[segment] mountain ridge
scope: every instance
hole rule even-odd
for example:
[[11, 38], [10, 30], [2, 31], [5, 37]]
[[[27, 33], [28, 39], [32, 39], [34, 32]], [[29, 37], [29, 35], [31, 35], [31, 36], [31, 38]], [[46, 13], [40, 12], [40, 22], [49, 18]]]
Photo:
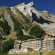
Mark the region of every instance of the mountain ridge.
[[[29, 33], [31, 29], [32, 26], [39, 25], [45, 32], [52, 35], [55, 36], [55, 31], [54, 31], [55, 30], [55, 26], [54, 25], [55, 25], [55, 15], [52, 14], [46, 11], [38, 11], [34, 8], [34, 3], [33, 2], [31, 2], [29, 4], [26, 5], [26, 4], [23, 3], [13, 7], [8, 7], [6, 6], [5, 7], [3, 6], [3, 7], [0, 7], [0, 21], [7, 23], [7, 25], [9, 28], [8, 29], [9, 29], [9, 31], [7, 30], [8, 32], [10, 32], [8, 33], [9, 35], [3, 35], [4, 32], [3, 32], [3, 30], [1, 29], [2, 33], [0, 35], [4, 36], [6, 38], [7, 37], [8, 38], [9, 37], [9, 38], [13, 38], [13, 37], [9, 37], [9, 36], [12, 36], [13, 32], [15, 33], [15, 35], [13, 35], [14, 36], [14, 40], [17, 37], [15, 36], [19, 31], [21, 34], [23, 34], [23, 35], [28, 35], [29, 36], [30, 35], [30, 36], [33, 36], [33, 35], [30, 35], [30, 33]], [[20, 31], [16, 30], [17, 29], [19, 28]], [[20, 28], [19, 28], [19, 25], [20, 25]], [[15, 30], [17, 33], [15, 33]], [[5, 29], [6, 29], [6, 26]], [[17, 26], [15, 27], [15, 26]], [[18, 25], [18, 26], [17, 25]], [[16, 29], [15, 28], [16, 28]], [[9, 33], [10, 33], [10, 34]], [[7, 36], [8, 36], [8, 37]]]
[[[55, 36], [54, 32], [55, 33], [54, 28], [55, 30], [55, 28], [54, 24], [55, 26], [55, 15], [50, 13], [50, 12], [43, 10], [45, 11], [38, 11], [34, 8], [34, 4], [35, 3], [32, 2], [28, 3], [26, 6], [26, 3], [23, 7], [23, 5], [20, 7], [18, 7], [19, 11], [21, 11], [26, 17], [29, 13], [29, 15], [31, 19], [31, 23], [32, 21], [32, 20], [36, 22], [38, 22], [38, 23], [46, 32], [47, 33]], [[50, 27], [50, 30], [47, 29], [49, 29]], [[30, 4], [30, 5], [29, 6], [29, 4]], [[27, 7], [27, 5], [28, 5], [28, 6]], [[17, 7], [16, 6], [16, 8], [17, 8]], [[22, 7], [22, 8], [21, 9], [21, 7]], [[29, 9], [28, 10], [28, 8], [29, 8]], [[51, 26], [52, 26], [53, 27], [51, 27]]]

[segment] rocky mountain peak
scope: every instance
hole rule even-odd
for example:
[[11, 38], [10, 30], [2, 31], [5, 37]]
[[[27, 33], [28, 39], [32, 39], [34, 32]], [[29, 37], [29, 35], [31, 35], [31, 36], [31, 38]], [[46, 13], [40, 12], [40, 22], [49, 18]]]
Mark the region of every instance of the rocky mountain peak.
[[14, 7], [24, 6], [25, 4], [26, 3], [22, 3], [17, 5]]
[[[28, 15], [31, 19], [31, 23], [34, 18], [33, 16], [37, 16], [36, 17], [35, 19], [39, 19], [40, 18], [39, 13], [34, 7], [34, 3], [33, 2], [29, 2], [31, 3], [25, 4], [23, 3], [18, 6], [17, 6], [11, 7], [11, 11], [15, 14], [16, 14], [15, 11], [14, 7], [16, 8], [26, 16]], [[22, 6], [22, 4], [23, 4], [23, 5]]]
[[[38, 11], [34, 8], [34, 3], [33, 2], [30, 2], [30, 3], [26, 4], [23, 3], [23, 5], [22, 4], [18, 6], [14, 6], [14, 7], [12, 7], [13, 9], [11, 9], [13, 13], [16, 14], [14, 7], [19, 10], [20, 12], [22, 12], [25, 16], [29, 16], [31, 20], [31, 22], [34, 21], [37, 23], [46, 31], [46, 33], [54, 34], [55, 35], [54, 33], [55, 33], [54, 29], [55, 29], [55, 26], [54, 25], [55, 25], [55, 15], [51, 14], [51, 13], [45, 10], [44, 11]], [[51, 30], [49, 30], [49, 27]], [[52, 25], [53, 27], [51, 27]], [[52, 30], [52, 31], [51, 31]]]
[[27, 6], [32, 7], [34, 7], [34, 2], [33, 1], [29, 3], [28, 2]]

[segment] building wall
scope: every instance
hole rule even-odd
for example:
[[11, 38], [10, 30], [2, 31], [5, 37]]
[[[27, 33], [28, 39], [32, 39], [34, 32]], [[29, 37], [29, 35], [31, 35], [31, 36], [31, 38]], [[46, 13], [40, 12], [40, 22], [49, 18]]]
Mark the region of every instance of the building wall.
[[21, 43], [15, 41], [14, 45], [14, 49], [16, 49], [20, 50], [21, 48]]
[[14, 48], [17, 49], [25, 49], [30, 48], [34, 50], [35, 49], [41, 48], [42, 49], [48, 49], [46, 50], [51, 49], [55, 49], [55, 36], [45, 34], [44, 37], [44, 39], [35, 39], [23, 41], [22, 43], [15, 42], [14, 44]]
[[41, 48], [41, 40], [37, 40], [35, 41], [23, 42], [21, 46], [23, 50], [24, 49], [30, 48], [34, 49]]
[[51, 39], [47, 40], [43, 40], [43, 49], [54, 49], [54, 40], [49, 40]]
[[43, 49], [55, 49], [55, 36], [49, 35], [45, 35], [43, 41]]

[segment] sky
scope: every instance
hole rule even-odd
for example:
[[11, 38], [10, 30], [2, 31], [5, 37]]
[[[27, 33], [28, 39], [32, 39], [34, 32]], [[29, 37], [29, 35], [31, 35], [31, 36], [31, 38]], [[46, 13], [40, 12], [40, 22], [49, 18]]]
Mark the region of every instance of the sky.
[[55, 0], [0, 0], [0, 6], [9, 6], [9, 7], [17, 5], [24, 2], [26, 4], [33, 1], [34, 3], [34, 7], [39, 11], [41, 11], [45, 10], [55, 15]]

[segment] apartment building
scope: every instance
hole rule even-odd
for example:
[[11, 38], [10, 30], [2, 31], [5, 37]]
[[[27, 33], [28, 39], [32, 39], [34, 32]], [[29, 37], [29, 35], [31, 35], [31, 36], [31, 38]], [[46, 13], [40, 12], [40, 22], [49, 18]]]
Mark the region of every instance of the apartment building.
[[16, 49], [20, 49], [18, 50], [23, 49], [28, 49], [29, 48], [34, 50], [47, 49], [47, 50], [51, 49], [55, 49], [55, 36], [50, 35], [45, 33], [42, 40], [42, 38], [33, 39], [29, 39], [24, 41], [15, 40], [14, 47]]

